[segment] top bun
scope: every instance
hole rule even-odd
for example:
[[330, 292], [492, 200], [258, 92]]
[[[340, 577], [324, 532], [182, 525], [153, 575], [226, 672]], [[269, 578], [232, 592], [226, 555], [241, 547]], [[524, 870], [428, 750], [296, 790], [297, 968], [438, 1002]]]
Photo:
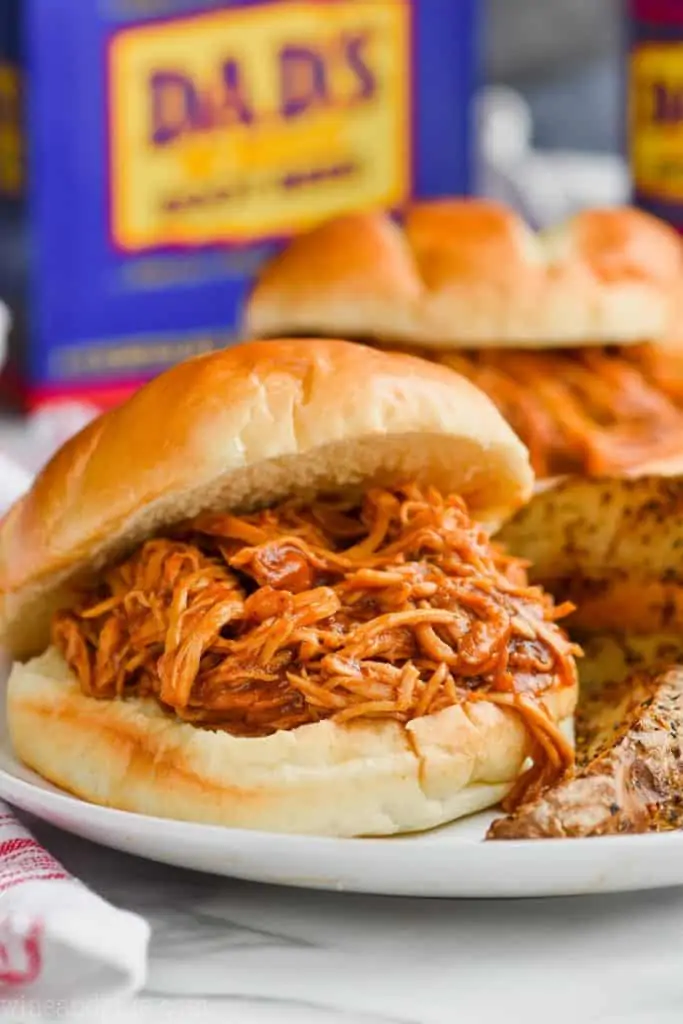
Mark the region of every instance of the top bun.
[[0, 526], [0, 639], [18, 658], [40, 652], [48, 643], [50, 617], [94, 571], [159, 530], [203, 510], [228, 509], [240, 512], [277, 502], [285, 497], [414, 479], [464, 496], [476, 518], [493, 526], [528, 498], [533, 480], [526, 450], [482, 392], [452, 371], [409, 356], [384, 353], [343, 341], [276, 340], [251, 343], [192, 359], [169, 370], [70, 440], [41, 472], [28, 494], [13, 507]]
[[264, 269], [247, 305], [246, 328], [252, 336], [270, 336], [284, 333], [343, 336], [388, 343], [444, 349], [463, 347], [552, 347], [632, 343], [669, 337], [683, 274], [683, 250], [676, 231], [655, 218], [632, 208], [587, 210], [551, 230], [536, 235], [515, 213], [501, 205], [485, 200], [438, 200], [415, 204], [407, 210], [401, 227], [383, 213], [360, 213], [336, 218], [297, 238]]

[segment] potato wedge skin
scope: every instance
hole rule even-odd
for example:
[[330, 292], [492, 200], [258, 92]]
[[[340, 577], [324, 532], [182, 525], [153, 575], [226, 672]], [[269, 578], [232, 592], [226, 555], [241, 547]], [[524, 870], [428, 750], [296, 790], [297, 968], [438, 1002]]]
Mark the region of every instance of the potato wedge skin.
[[683, 628], [683, 474], [668, 476], [646, 475], [629, 478], [565, 478], [539, 489], [530, 502], [499, 532], [498, 538], [510, 552], [530, 561], [530, 579], [543, 585], [559, 600], [571, 600], [578, 608], [566, 624], [590, 632], [621, 629], [636, 634], [659, 633]]
[[575, 725], [577, 758], [575, 774], [530, 803], [518, 809], [514, 815], [496, 821], [489, 832], [490, 839], [563, 838], [665, 830], [683, 826], [683, 757], [678, 735], [683, 743], [683, 667], [683, 633], [630, 634], [615, 632], [576, 636], [585, 651], [579, 665], [581, 687]]
[[673, 667], [662, 672], [644, 672], [596, 687], [585, 693], [577, 720], [577, 767], [574, 774], [535, 800], [519, 808], [514, 814], [493, 823], [486, 838], [494, 840], [587, 837], [680, 828], [683, 824], [683, 667]]

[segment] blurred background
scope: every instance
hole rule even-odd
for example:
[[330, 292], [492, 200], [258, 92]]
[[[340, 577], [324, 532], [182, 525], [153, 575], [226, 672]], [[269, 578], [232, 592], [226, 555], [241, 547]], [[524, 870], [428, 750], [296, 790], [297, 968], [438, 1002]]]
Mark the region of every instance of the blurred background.
[[[340, 211], [368, 205], [398, 208], [413, 196], [479, 193], [509, 202], [538, 230], [585, 206], [627, 202], [632, 194], [625, 133], [630, 39], [651, 8], [674, 10], [668, 32], [683, 38], [683, 5], [675, 0], [421, 0], [310, 0], [299, 16], [287, 0], [265, 5], [259, 0], [79, 0], [78, 5], [44, 0], [0, 0], [0, 297], [7, 303], [13, 324], [2, 382], [3, 408], [21, 410], [22, 421], [2, 419], [2, 441], [34, 469], [63, 437], [176, 360], [239, 340], [241, 310], [258, 267], [289, 235]], [[399, 168], [401, 151], [409, 154], [413, 165]]]
[[622, 150], [622, 65], [626, 35], [623, 20], [624, 8], [618, 0], [509, 0], [483, 0], [484, 12], [483, 53], [486, 78], [491, 82], [509, 85], [525, 97], [532, 115], [534, 144], [541, 148], [559, 149], [614, 154]]
[[542, 224], [561, 218], [582, 205], [626, 202], [630, 191], [625, 154], [625, 62], [628, 33], [627, 6], [618, 0], [484, 0], [482, 42], [484, 89], [482, 139], [484, 164], [480, 171], [480, 190], [520, 204], [529, 217]]

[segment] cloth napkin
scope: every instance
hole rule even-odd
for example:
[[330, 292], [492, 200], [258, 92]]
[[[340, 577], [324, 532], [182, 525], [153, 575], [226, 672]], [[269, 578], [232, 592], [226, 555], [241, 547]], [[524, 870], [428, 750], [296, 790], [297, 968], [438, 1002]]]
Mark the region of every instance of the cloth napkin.
[[0, 802], [0, 1020], [47, 1019], [63, 1017], [91, 1002], [101, 1007], [107, 1001], [114, 1002], [139, 990], [145, 982], [150, 927], [145, 920], [135, 914], [115, 908], [68, 874], [57, 860], [39, 845], [6, 804]]
[[[145, 981], [150, 927], [140, 916], [113, 907], [67, 873], [56, 859], [40, 846], [7, 805], [0, 801], [0, 1021], [16, 1023], [25, 1020], [64, 1019], [90, 1005], [100, 1015], [103, 1005], [139, 991]], [[0, 516], [29, 487], [32, 475], [0, 450]]]

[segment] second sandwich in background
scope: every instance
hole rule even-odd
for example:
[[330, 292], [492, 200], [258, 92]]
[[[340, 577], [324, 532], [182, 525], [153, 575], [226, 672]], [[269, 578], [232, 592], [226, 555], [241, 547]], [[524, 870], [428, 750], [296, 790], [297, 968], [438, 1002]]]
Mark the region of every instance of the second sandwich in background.
[[622, 473], [642, 464], [676, 457], [683, 448], [683, 340], [676, 344], [674, 329], [680, 315], [683, 257], [679, 238], [666, 224], [634, 209], [590, 210], [538, 236], [511, 210], [489, 201], [452, 199], [417, 204], [407, 210], [400, 224], [384, 214], [360, 213], [337, 218], [298, 238], [264, 269], [248, 303], [246, 318], [249, 334], [265, 337], [281, 334], [347, 336], [382, 346], [408, 348], [460, 371], [488, 393], [529, 448], [536, 475]]

